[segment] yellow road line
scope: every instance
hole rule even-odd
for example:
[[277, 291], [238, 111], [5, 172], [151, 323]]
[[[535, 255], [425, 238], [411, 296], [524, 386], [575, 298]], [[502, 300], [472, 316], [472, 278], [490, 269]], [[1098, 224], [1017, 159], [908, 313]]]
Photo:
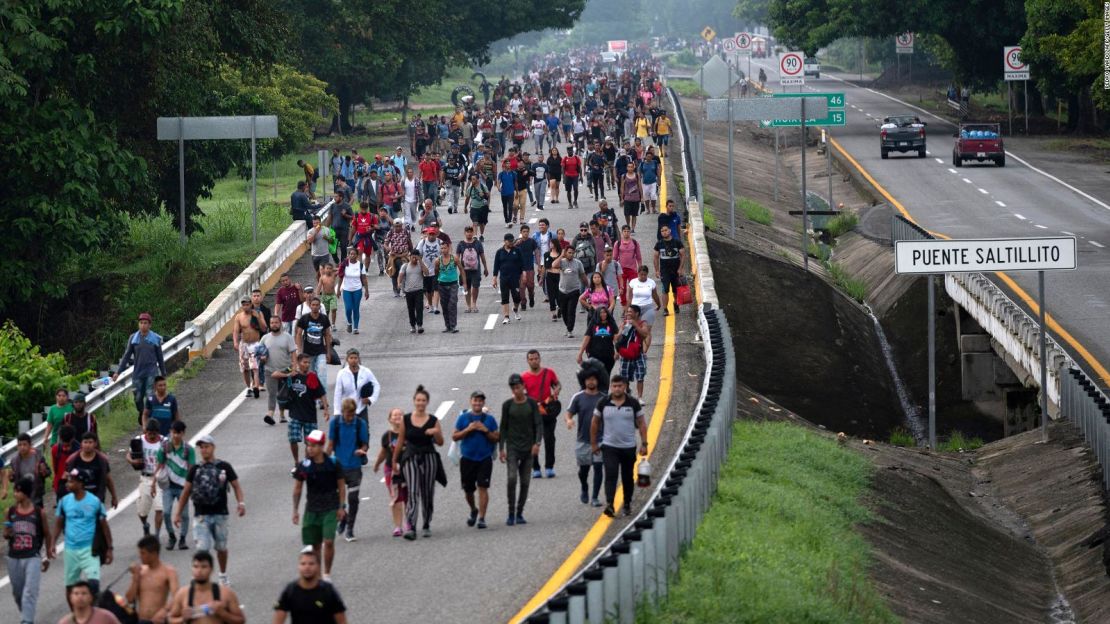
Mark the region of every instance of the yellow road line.
[[[594, 524], [568, 557], [536, 593], [509, 622], [513, 624], [521, 622], [531, 613], [541, 606], [573, 576], [585, 561], [593, 555], [613, 520], [602, 513]], [[654, 453], [663, 423], [665, 419], [672, 393], [675, 349], [675, 316], [671, 314], [665, 317], [665, 330], [663, 350], [659, 371], [659, 388], [648, 430], [649, 457]], [[660, 203], [665, 207], [667, 190], [666, 178], [660, 175]], [[619, 487], [613, 509], [620, 509], [622, 502], [621, 490]], [[640, 460], [638, 456], [636, 467]]]
[[[1050, 314], [1046, 314], [1046, 321], [1050, 330], [1067, 343], [1093, 370], [1106, 384], [1110, 384], [1110, 370], [1103, 364], [1081, 343]], [[899, 202], [881, 185], [834, 139], [830, 136], [830, 142], [867, 180], [875, 189], [897, 209], [902, 216], [916, 225], [920, 225], [912, 216], [904, 206]], [[1015, 280], [1003, 271], [994, 274], [1019, 298], [1027, 305], [1034, 315], [1039, 315], [1040, 308], [1036, 300], [1017, 284]], [[927, 230], [930, 234], [943, 239], [951, 239], [946, 235], [935, 231]]]

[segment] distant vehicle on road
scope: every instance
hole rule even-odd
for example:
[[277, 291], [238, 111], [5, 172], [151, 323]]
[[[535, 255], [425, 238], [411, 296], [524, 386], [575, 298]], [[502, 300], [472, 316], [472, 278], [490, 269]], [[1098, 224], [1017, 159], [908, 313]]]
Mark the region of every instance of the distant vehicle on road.
[[963, 165], [964, 161], [973, 160], [980, 162], [990, 160], [1000, 167], [1005, 167], [1005, 153], [1003, 141], [1000, 132], [1000, 123], [965, 123], [959, 125], [959, 130], [955, 136], [956, 140], [953, 148], [952, 161], [954, 166], [959, 167]]
[[815, 57], [808, 57], [804, 59], [804, 66], [803, 68], [804, 76], [812, 76], [815, 78], [820, 78], [820, 63]]
[[916, 151], [919, 158], [924, 158], [926, 154], [926, 123], [921, 121], [917, 116], [912, 115], [886, 116], [880, 126], [880, 150], [882, 159], [887, 159], [889, 152], [894, 151], [902, 153]]

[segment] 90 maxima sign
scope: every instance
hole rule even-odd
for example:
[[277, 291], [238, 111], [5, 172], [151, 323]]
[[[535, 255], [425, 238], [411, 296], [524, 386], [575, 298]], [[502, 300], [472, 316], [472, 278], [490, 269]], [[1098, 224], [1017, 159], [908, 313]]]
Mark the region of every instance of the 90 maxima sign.
[[933, 274], [974, 272], [1072, 270], [1076, 268], [1076, 239], [1072, 237], [1042, 238], [955, 240], [921, 240], [896, 242], [896, 272], [900, 274]]

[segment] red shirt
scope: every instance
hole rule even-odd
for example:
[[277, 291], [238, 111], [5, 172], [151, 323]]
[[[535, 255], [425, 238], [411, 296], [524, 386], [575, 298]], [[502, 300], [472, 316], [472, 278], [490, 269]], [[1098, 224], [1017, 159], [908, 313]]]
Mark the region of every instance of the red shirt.
[[568, 156], [563, 158], [562, 165], [562, 172], [564, 176], [579, 177], [579, 171], [581, 160], [576, 156]]
[[295, 318], [296, 309], [301, 302], [298, 289], [293, 285], [279, 288], [275, 296], [275, 305], [279, 304], [282, 306], [281, 319], [282, 322], [292, 322]]
[[71, 442], [68, 448], [64, 447], [63, 443], [59, 441], [51, 447], [51, 458], [54, 471], [53, 482], [53, 488], [56, 493], [62, 483], [62, 476], [66, 473], [65, 464], [68, 457], [74, 453], [80, 451], [80, 445], [75, 442]]
[[438, 181], [439, 177], [439, 166], [437, 162], [430, 160], [425, 160], [419, 163], [419, 168], [421, 172], [421, 180], [424, 182], [431, 182]]
[[526, 371], [521, 374], [523, 380], [527, 395], [534, 400], [541, 403], [545, 401], [551, 395], [551, 385], [560, 382], [555, 372], [548, 368], [541, 367], [539, 373], [534, 373], [530, 370]]
[[368, 212], [361, 212], [356, 214], [354, 222], [356, 233], [361, 234], [365, 234], [371, 232], [378, 224], [378, 217], [372, 213]]

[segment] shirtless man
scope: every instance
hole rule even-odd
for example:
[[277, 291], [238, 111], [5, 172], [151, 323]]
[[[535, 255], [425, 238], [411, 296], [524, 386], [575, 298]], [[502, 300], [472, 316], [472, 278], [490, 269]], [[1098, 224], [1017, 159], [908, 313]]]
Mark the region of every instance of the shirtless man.
[[257, 310], [253, 309], [251, 299], [244, 297], [241, 301], [241, 307], [234, 317], [233, 322], [232, 336], [235, 349], [238, 354], [239, 366], [246, 388], [248, 397], [260, 398], [259, 362], [255, 353], [266, 324], [263, 314]]
[[334, 325], [336, 321], [338, 303], [336, 286], [337, 284], [335, 267], [329, 263], [322, 267], [318, 280], [316, 291], [321, 299], [322, 304], [328, 312], [332, 324]]
[[136, 603], [138, 616], [140, 624], [165, 624], [169, 613], [169, 606], [179, 587], [178, 575], [174, 568], [160, 561], [160, 544], [157, 537], [148, 535], [139, 540], [138, 547], [140, 561], [132, 563], [130, 569], [132, 580], [126, 594], [127, 603]]
[[210, 578], [213, 570], [213, 559], [210, 553], [202, 550], [195, 553], [192, 560], [192, 580], [189, 584], [178, 589], [174, 596], [168, 620], [170, 624], [244, 624], [246, 619], [239, 605], [239, 600], [235, 592], [229, 587], [212, 583]]

